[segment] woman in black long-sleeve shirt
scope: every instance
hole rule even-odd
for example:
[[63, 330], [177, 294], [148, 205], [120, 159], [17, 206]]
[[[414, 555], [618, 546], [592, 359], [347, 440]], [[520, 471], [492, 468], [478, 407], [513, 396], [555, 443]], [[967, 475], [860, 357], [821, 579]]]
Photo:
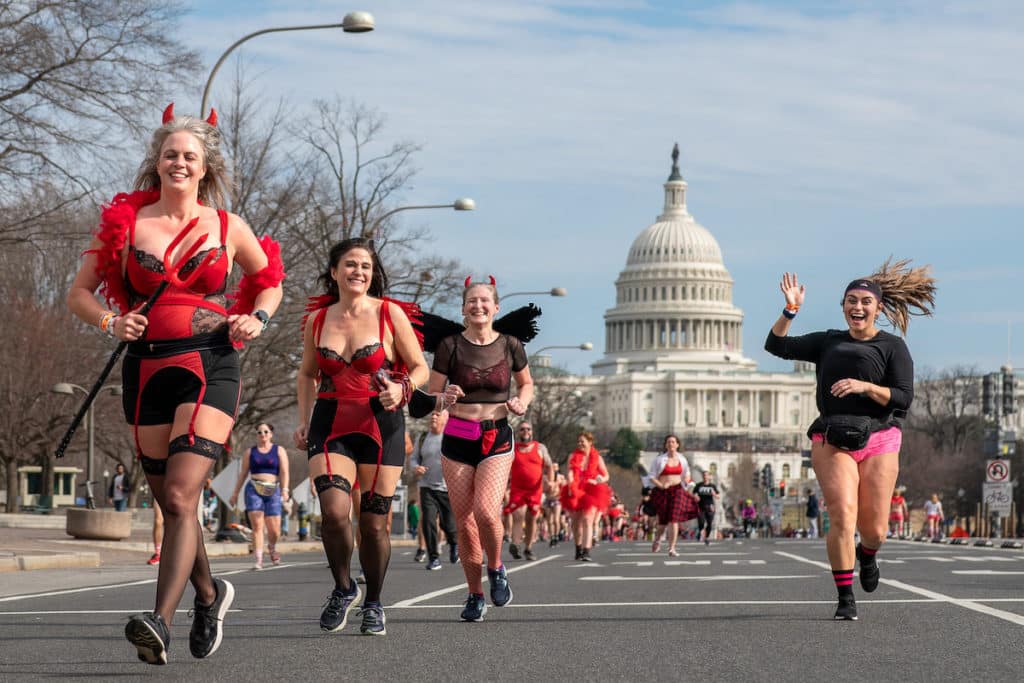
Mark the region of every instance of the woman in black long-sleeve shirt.
[[[903, 338], [878, 329], [876, 322], [883, 314], [904, 336], [912, 307], [919, 314], [930, 314], [935, 287], [928, 268], [909, 268], [909, 261], [887, 262], [872, 276], [852, 281], [843, 293], [842, 308], [848, 329], [818, 332], [796, 337], [787, 336], [791, 323], [804, 300], [805, 287], [799, 284], [795, 274], [785, 273], [780, 284], [787, 305], [770, 331], [764, 349], [782, 358], [816, 363], [818, 416], [807, 432], [812, 441], [812, 463], [831, 516], [826, 548], [838, 594], [837, 620], [856, 620], [857, 614], [852, 587], [854, 560], [860, 560], [860, 584], [867, 593], [876, 590], [880, 576], [875, 556], [886, 537], [890, 499], [899, 471], [898, 457], [901, 444], [901, 419], [913, 400], [913, 362]], [[861, 544], [854, 546], [855, 529], [861, 533]]]

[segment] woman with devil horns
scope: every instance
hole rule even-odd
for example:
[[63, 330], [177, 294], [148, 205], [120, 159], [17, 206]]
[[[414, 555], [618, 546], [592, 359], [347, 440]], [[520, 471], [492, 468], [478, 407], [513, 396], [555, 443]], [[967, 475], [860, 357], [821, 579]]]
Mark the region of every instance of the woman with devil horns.
[[[230, 583], [211, 575], [196, 510], [211, 464], [225, 452], [236, 414], [240, 391], [240, 367], [236, 347], [259, 336], [282, 299], [283, 269], [278, 245], [268, 237], [258, 238], [241, 218], [222, 209], [230, 182], [220, 145], [215, 112], [205, 121], [189, 116], [174, 116], [173, 104], [167, 108], [137, 174], [133, 193], [119, 194], [102, 211], [99, 228], [68, 294], [68, 306], [78, 318], [129, 344], [122, 369], [124, 413], [133, 428], [137, 452], [148, 483], [164, 514], [165, 525], [154, 612], [131, 616], [124, 632], [145, 663], [166, 664], [172, 619], [189, 580], [195, 589], [194, 617], [189, 638], [190, 654], [201, 659], [215, 652], [222, 640], [222, 622], [235, 593]], [[232, 306], [227, 309], [226, 282], [235, 263], [245, 272]], [[100, 291], [111, 311], [100, 304], [93, 293]], [[144, 303], [152, 305], [146, 314], [141, 311]]]
[[[424, 314], [426, 349], [435, 352], [428, 390], [436, 396], [422, 402], [428, 410], [448, 408], [449, 416], [442, 441], [442, 467], [457, 525], [459, 552], [469, 592], [461, 618], [466, 621], [482, 622], [486, 609], [482, 587], [482, 560], [486, 551], [491, 600], [498, 608], [510, 604], [513, 595], [501, 559], [502, 533], [502, 503], [514, 454], [514, 440], [507, 414], [524, 415], [533, 397], [534, 388], [523, 344], [537, 334], [535, 319], [541, 312], [531, 304], [495, 321], [500, 301], [493, 276], [485, 283], [466, 280], [462, 296], [465, 327]], [[440, 333], [436, 345], [430, 329], [436, 323], [447, 323], [447, 334]], [[421, 398], [416, 396], [416, 405], [410, 403], [410, 414], [417, 415]], [[514, 380], [516, 392], [513, 396], [511, 386]]]
[[405, 424], [402, 409], [413, 391], [428, 380], [429, 370], [410, 318], [418, 323], [418, 307], [383, 297], [389, 282], [371, 239], [350, 238], [331, 247], [328, 266], [320, 278], [326, 293], [312, 300], [303, 328], [304, 348], [297, 384], [300, 426], [295, 433], [295, 445], [308, 451], [310, 475], [320, 501], [323, 519], [322, 539], [335, 585], [322, 612], [319, 625], [327, 632], [342, 631], [361, 594], [349, 572], [354, 543], [351, 519], [353, 483], [359, 482], [359, 557], [366, 581], [366, 594], [360, 611], [362, 635], [386, 635], [386, 622], [380, 596], [391, 553], [388, 515], [405, 460]]

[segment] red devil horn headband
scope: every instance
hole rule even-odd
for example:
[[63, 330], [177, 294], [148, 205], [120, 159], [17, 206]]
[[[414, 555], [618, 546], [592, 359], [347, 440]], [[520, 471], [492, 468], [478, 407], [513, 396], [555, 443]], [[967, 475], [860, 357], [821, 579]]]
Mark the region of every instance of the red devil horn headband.
[[[171, 122], [174, 118], [174, 104], [172, 101], [163, 112], [162, 120], [162, 124], [165, 125]], [[210, 125], [216, 127], [218, 118], [217, 117], [216, 109], [211, 108], [210, 113], [206, 121]]]
[[[485, 284], [483, 283], [472, 283], [472, 276], [466, 276], [464, 283], [464, 287], [468, 289], [472, 284]], [[496, 280], [493, 275], [488, 275], [489, 283], [492, 287], [496, 287]]]

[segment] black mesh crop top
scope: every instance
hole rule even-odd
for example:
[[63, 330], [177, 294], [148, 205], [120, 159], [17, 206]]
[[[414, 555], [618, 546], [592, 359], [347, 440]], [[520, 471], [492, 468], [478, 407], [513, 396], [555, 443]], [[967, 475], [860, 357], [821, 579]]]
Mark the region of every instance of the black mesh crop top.
[[490, 344], [478, 345], [466, 340], [461, 333], [442, 339], [434, 355], [433, 369], [447, 376], [449, 382], [462, 388], [466, 396], [459, 399], [458, 403], [503, 403], [510, 398], [512, 373], [520, 371], [528, 366], [528, 358], [522, 344], [517, 337], [501, 334]]

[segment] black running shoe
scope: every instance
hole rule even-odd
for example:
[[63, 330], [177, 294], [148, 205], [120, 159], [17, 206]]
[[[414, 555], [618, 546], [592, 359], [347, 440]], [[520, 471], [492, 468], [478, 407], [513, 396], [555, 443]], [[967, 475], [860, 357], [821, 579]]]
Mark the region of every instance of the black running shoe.
[[581, 546], [576, 546], [575, 555], [574, 559], [578, 561], [583, 559], [583, 550]]
[[386, 636], [386, 620], [383, 607], [379, 605], [364, 606], [359, 612], [362, 617], [360, 631], [361, 635]]
[[497, 607], [503, 607], [509, 604], [512, 600], [513, 594], [508, 582], [505, 567], [495, 570], [488, 569], [488, 577], [490, 585], [490, 593], [493, 604]]
[[442, 566], [441, 562], [439, 558], [432, 558], [426, 566], [426, 570], [434, 571], [441, 570]]
[[556, 546], [558, 542], [556, 538], [552, 538], [549, 542], [549, 547], [553, 547], [552, 548]]
[[342, 630], [346, 625], [348, 616], [361, 596], [361, 590], [356, 582], [352, 582], [352, 592], [345, 593], [336, 589], [330, 595], [325, 605], [320, 618], [320, 626], [323, 631], [336, 632]]
[[483, 596], [481, 595], [470, 593], [467, 598], [464, 609], [461, 614], [462, 621], [477, 622], [482, 622], [487, 610], [487, 606]]
[[838, 603], [834, 618], [836, 620], [858, 620], [855, 598], [852, 594], [839, 596]]
[[876, 560], [872, 555], [869, 561], [865, 562], [865, 557], [862, 553], [862, 547], [859, 543], [856, 548], [856, 555], [860, 565], [859, 580], [861, 586], [865, 592], [872, 592], [876, 590], [878, 586], [880, 577], [880, 570]]
[[518, 545], [514, 543], [510, 543], [509, 548], [509, 552], [513, 558], [517, 560], [521, 559], [520, 551]]
[[528, 547], [523, 550], [523, 556], [527, 561], [532, 561], [536, 559], [534, 554], [531, 548]]
[[125, 628], [125, 635], [128, 641], [136, 647], [139, 659], [149, 664], [160, 665], [166, 665], [170, 639], [169, 630], [161, 616], [155, 613], [145, 613], [131, 616]]
[[580, 560], [586, 562], [592, 562], [591, 554], [589, 549], [583, 549], [581, 552]]
[[449, 544], [449, 557], [450, 563], [454, 564], [459, 562], [458, 544]]
[[193, 618], [189, 639], [189, 646], [192, 656], [199, 659], [205, 658], [215, 652], [221, 643], [223, 633], [222, 626], [223, 620], [233, 600], [234, 594], [234, 589], [231, 583], [215, 577], [213, 581], [216, 592], [216, 597], [211, 605], [205, 606], [200, 605], [197, 598], [190, 613]]

